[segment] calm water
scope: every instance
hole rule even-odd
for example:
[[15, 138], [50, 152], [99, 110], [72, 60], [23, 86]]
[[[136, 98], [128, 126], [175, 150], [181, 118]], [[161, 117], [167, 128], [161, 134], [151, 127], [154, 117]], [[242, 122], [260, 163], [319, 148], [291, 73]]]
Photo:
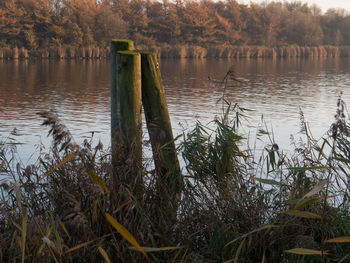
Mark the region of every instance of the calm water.
[[[273, 129], [276, 141], [282, 149], [290, 149], [290, 134], [298, 136], [299, 126], [299, 108], [303, 110], [305, 118], [312, 128], [313, 135], [317, 138], [323, 135], [333, 121], [338, 94], [343, 91], [343, 99], [350, 105], [350, 59], [344, 59], [238, 60], [167, 60], [159, 61], [166, 92], [167, 99], [175, 135], [193, 125], [197, 119], [205, 124], [221, 114], [221, 107], [216, 102], [223, 94], [223, 87], [215, 83], [215, 80], [221, 80], [231, 66], [235, 66], [236, 74], [245, 83], [240, 87], [227, 88], [225, 92], [231, 101], [252, 110], [246, 131], [251, 130], [253, 134], [260, 123], [262, 114], [269, 129]], [[41, 144], [46, 147], [50, 144], [46, 136], [48, 129], [41, 127], [42, 120], [35, 113], [54, 108], [75, 137], [78, 143], [95, 131], [96, 139], [101, 139], [105, 146], [110, 145], [110, 68], [109, 61], [0, 61], [0, 135], [11, 143], [10, 137], [23, 144], [18, 146], [18, 151], [25, 162], [33, 160], [32, 153], [38, 153]], [[14, 136], [10, 134], [15, 128], [18, 136]]]

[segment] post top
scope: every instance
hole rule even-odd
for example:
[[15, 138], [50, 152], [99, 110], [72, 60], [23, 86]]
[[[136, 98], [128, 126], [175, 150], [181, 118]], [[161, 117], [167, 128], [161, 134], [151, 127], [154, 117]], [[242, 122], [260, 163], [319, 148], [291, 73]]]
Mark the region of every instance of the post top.
[[114, 48], [116, 52], [126, 50], [133, 50], [134, 48], [134, 44], [132, 40], [125, 39], [121, 39], [115, 38], [116, 39], [112, 39], [111, 44], [112, 48]]

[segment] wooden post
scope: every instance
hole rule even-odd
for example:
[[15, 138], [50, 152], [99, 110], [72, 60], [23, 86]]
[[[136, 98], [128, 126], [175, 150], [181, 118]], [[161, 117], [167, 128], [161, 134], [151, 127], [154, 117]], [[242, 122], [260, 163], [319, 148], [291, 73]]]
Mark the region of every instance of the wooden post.
[[169, 200], [162, 200], [167, 202], [171, 201], [172, 206], [171, 210], [176, 213], [177, 210], [182, 181], [179, 163], [177, 157], [168, 109], [156, 55], [152, 52], [141, 51], [142, 87], [142, 100], [148, 129], [151, 142], [156, 171], [158, 176], [160, 195], [167, 198]]
[[142, 108], [141, 87], [141, 57], [139, 53], [129, 50], [133, 48], [133, 42], [126, 40], [112, 40], [111, 65], [111, 132], [112, 160], [115, 176], [118, 176], [118, 183], [124, 183], [130, 186], [130, 190], [139, 192], [142, 185], [142, 117], [141, 112]]
[[111, 134], [112, 156], [115, 151], [115, 135], [117, 131], [117, 126], [119, 126], [120, 120], [120, 114], [119, 110], [120, 98], [118, 93], [117, 78], [118, 74], [117, 59], [117, 52], [122, 51], [129, 50], [133, 50], [133, 42], [129, 40], [121, 39], [113, 39], [111, 43]]

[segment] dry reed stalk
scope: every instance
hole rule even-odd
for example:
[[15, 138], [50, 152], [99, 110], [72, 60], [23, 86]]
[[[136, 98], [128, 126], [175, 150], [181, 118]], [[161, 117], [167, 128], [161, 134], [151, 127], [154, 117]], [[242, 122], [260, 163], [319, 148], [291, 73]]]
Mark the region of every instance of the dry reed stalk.
[[111, 51], [111, 49], [108, 45], [106, 48], [106, 57], [110, 57]]
[[266, 51], [265, 56], [271, 58], [275, 59], [277, 57], [277, 53], [275, 48], [267, 48]]
[[95, 47], [94, 54], [95, 54], [95, 58], [100, 58], [100, 47], [96, 46], [98, 47]]
[[339, 47], [334, 47], [334, 57], [339, 57], [339, 52], [340, 54], [339, 50]]
[[241, 56], [240, 48], [239, 47], [235, 47], [234, 54], [234, 58], [239, 59]]
[[14, 47], [12, 50], [12, 56], [10, 56], [14, 59], [18, 59], [19, 57], [19, 51], [18, 47]]
[[93, 50], [92, 46], [89, 46], [85, 48], [85, 57], [89, 59], [93, 58], [92, 57], [92, 54]]
[[27, 59], [28, 57], [28, 50], [27, 50], [23, 47], [21, 47], [19, 51], [19, 58], [23, 59]]
[[312, 57], [313, 54], [312, 53], [310, 47], [305, 47], [305, 56], [308, 57]]
[[48, 50], [42, 50], [41, 53], [41, 57], [43, 58], [47, 58], [45, 59], [49, 58], [50, 54]]
[[12, 55], [12, 52], [10, 48], [7, 47], [3, 49], [4, 59], [10, 59]]
[[250, 47], [244, 47], [244, 52], [243, 53], [245, 58], [250, 58], [251, 56], [251, 51]]
[[105, 58], [106, 57], [105, 53], [106, 54], [105, 48], [103, 47], [101, 48], [100, 49], [100, 56], [101, 58]]
[[291, 52], [289, 51], [291, 51], [290, 47], [286, 46], [284, 48], [283, 46], [284, 53], [284, 57], [289, 58], [291, 57]]
[[260, 58], [264, 57], [265, 53], [264, 55], [265, 50], [264, 47], [254, 47], [252, 50], [252, 57], [256, 58]]
[[57, 54], [56, 52], [56, 57], [60, 59], [62, 59], [66, 57], [66, 49], [62, 47], [57, 47], [56, 50]]
[[178, 56], [180, 58], [187, 58], [188, 56], [188, 51], [186, 46], [181, 46], [177, 48]]
[[290, 57], [294, 58], [297, 57], [297, 53], [296, 48], [295, 46], [293, 46], [289, 47], [289, 49]]
[[57, 56], [57, 52], [55, 47], [50, 47], [49, 50], [49, 58], [55, 58]]
[[67, 57], [72, 59], [76, 57], [76, 49], [73, 47], [67, 47], [66, 51]]
[[86, 55], [85, 48], [86, 47], [80, 47], [78, 51], [78, 56], [81, 58], [85, 58], [85, 53]]
[[283, 47], [278, 47], [277, 51], [278, 57], [284, 57]]

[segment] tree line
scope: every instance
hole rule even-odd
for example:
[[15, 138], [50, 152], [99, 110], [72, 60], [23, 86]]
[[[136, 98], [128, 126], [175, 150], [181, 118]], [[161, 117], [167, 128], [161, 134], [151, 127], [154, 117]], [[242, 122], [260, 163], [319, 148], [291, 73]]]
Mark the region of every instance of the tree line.
[[11, 47], [20, 46], [33, 50], [55, 46], [67, 46], [76, 47], [94, 45], [107, 46], [113, 37], [133, 39], [137, 45], [154, 46], [178, 45], [223, 46], [261, 45], [271, 47], [290, 45], [308, 46], [329, 45], [350, 45], [350, 14], [343, 9], [330, 9], [322, 14], [320, 7], [296, 1], [290, 2], [251, 3], [250, 5], [241, 4], [234, 0], [217, 1], [207, 0], [198, 1], [190, 0], [163, 0], [159, 1], [149, 0], [0, 0], [0, 47], [7, 46]]

